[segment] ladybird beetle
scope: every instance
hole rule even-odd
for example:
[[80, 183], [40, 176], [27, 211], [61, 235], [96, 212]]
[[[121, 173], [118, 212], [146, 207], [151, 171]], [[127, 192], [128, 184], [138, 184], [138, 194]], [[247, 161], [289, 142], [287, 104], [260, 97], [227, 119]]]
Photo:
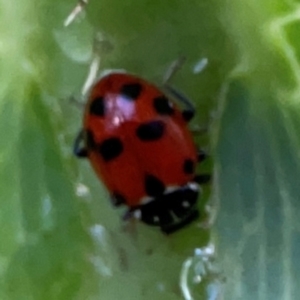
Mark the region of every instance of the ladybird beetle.
[[[128, 209], [124, 216], [125, 219], [136, 218], [147, 224], [159, 227], [165, 233], [171, 233], [190, 223], [198, 217], [197, 202], [199, 191], [199, 184], [208, 180], [207, 175], [195, 175], [195, 165], [205, 157], [204, 153], [196, 148], [187, 124], [195, 114], [194, 106], [171, 86], [165, 86], [170, 97], [152, 84], [138, 77], [125, 73], [115, 72], [103, 76], [92, 88], [85, 109], [83, 127], [75, 141], [74, 148], [75, 155], [79, 157], [87, 157], [98, 176], [103, 181], [110, 193], [112, 201], [115, 206], [126, 205]], [[182, 110], [171, 98], [184, 104], [186, 108]]]

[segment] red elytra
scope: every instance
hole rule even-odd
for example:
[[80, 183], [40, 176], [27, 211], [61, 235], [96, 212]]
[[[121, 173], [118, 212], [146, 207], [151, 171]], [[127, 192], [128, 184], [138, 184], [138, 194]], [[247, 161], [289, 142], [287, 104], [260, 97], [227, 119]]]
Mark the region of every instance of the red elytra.
[[[195, 169], [198, 158], [198, 153], [191, 134], [187, 126], [187, 122], [193, 115], [189, 108], [181, 111], [178, 105], [159, 89], [150, 83], [138, 77], [125, 73], [111, 73], [101, 78], [92, 88], [87, 102], [84, 116], [83, 127], [75, 143], [74, 153], [80, 157], [88, 157], [95, 171], [111, 193], [113, 202], [117, 205], [123, 204], [129, 207], [126, 217], [137, 217], [147, 224], [158, 226], [166, 233], [172, 232], [196, 219], [198, 215], [197, 205], [198, 187], [196, 180]], [[178, 94], [173, 92], [176, 99]]]

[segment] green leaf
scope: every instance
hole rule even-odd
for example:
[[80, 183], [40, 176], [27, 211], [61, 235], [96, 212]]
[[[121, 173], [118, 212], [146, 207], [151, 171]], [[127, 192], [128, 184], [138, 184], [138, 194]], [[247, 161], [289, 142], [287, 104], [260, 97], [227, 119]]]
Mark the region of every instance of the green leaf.
[[[299, 72], [298, 9], [296, 1], [252, 0], [247, 2], [214, 0], [209, 2], [197, 0], [147, 1], [92, 1], [74, 23], [65, 28], [63, 22], [77, 1], [23, 1], [18, 4], [2, 0], [0, 14], [0, 68], [1, 72], [0, 93], [0, 192], [0, 298], [5, 300], [74, 299], [221, 299], [221, 290], [225, 299], [295, 299], [298, 292], [300, 243], [299, 202], [299, 122]], [[111, 52], [101, 52], [101, 69], [113, 68], [124, 69], [159, 84], [167, 67], [178, 57], [185, 56], [188, 60], [171, 82], [191, 98], [197, 107], [198, 113], [192, 127], [206, 125], [213, 115], [213, 120], [208, 136], [195, 138], [200, 145], [211, 149], [212, 158], [199, 167], [202, 172], [214, 171], [214, 181], [211, 188], [205, 186], [200, 203], [202, 210], [201, 225], [209, 225], [207, 215], [213, 217], [218, 209], [215, 225], [208, 229], [196, 223], [167, 238], [156, 230], [139, 223], [126, 227], [115, 210], [110, 206], [108, 193], [96, 177], [87, 161], [76, 161], [72, 154], [72, 144], [82, 121], [82, 111], [68, 101], [73, 94], [78, 97], [87, 74], [92, 54], [95, 31], [113, 45]], [[208, 65], [200, 75], [193, 69], [202, 58], [208, 58]]]

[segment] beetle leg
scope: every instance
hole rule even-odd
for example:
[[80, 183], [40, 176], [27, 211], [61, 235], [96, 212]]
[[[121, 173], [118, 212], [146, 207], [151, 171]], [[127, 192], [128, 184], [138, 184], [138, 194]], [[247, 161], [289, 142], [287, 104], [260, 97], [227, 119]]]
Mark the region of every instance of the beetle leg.
[[167, 93], [168, 93], [175, 99], [179, 102], [185, 107], [182, 111], [182, 115], [185, 121], [189, 122], [195, 115], [196, 111], [194, 106], [189, 98], [181, 92], [179, 91], [175, 88], [167, 84], [163, 86]]
[[167, 70], [164, 76], [163, 81], [163, 87], [166, 91], [168, 93], [185, 107], [182, 112], [182, 117], [183, 115], [184, 120], [189, 121], [194, 117], [195, 113], [195, 108], [190, 99], [181, 92], [176, 89], [177, 88], [172, 87], [169, 83], [175, 74], [180, 70], [184, 63], [186, 59], [186, 58], [182, 56], [173, 62]]
[[208, 158], [208, 156], [207, 152], [201, 149], [198, 149], [197, 156], [198, 162], [201, 162]]
[[85, 133], [84, 129], [81, 129], [76, 138], [74, 143], [73, 152], [78, 158], [86, 158], [88, 155], [88, 151], [85, 145], [85, 138], [84, 140]]
[[211, 174], [199, 174], [195, 176], [193, 180], [195, 182], [201, 185], [202, 184], [206, 184], [210, 182], [212, 177]]

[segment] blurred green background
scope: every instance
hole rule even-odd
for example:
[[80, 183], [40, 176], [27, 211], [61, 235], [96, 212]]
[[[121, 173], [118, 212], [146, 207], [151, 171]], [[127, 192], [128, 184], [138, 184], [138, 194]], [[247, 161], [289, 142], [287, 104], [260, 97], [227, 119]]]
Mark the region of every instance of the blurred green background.
[[[73, 24], [65, 29], [63, 22], [75, 5], [76, 0], [34, 0], [10, 1], [0, 0], [0, 125], [0, 300], [79, 299], [165, 300], [188, 299], [296, 300], [300, 292], [300, 187], [299, 183], [300, 131], [300, 70], [299, 66], [300, 50], [299, 36], [300, 3], [295, 0], [210, 0], [139, 1], [135, 0], [91, 0], [86, 10]], [[171, 236], [165, 237], [155, 230], [139, 223], [133, 230], [124, 229], [118, 213], [110, 207], [107, 193], [86, 161], [77, 161], [72, 155], [73, 139], [81, 125], [81, 111], [68, 101], [71, 95], [78, 97], [89, 68], [95, 34], [100, 34], [112, 43], [113, 49], [102, 54], [101, 68], [125, 69], [159, 84], [166, 68], [179, 56], [186, 55], [187, 61], [172, 83], [194, 100], [198, 114], [192, 125], [205, 125], [213, 117], [208, 136], [197, 140], [212, 153], [212, 158], [199, 169], [213, 172], [214, 180], [211, 189], [206, 188], [200, 205], [204, 211], [206, 203], [210, 204], [212, 217], [217, 213], [214, 225], [208, 230], [195, 224]], [[194, 66], [204, 57], [208, 59], [208, 65], [201, 74], [193, 72]], [[203, 252], [214, 249], [216, 253], [206, 256]], [[202, 225], [208, 215], [203, 213]]]

